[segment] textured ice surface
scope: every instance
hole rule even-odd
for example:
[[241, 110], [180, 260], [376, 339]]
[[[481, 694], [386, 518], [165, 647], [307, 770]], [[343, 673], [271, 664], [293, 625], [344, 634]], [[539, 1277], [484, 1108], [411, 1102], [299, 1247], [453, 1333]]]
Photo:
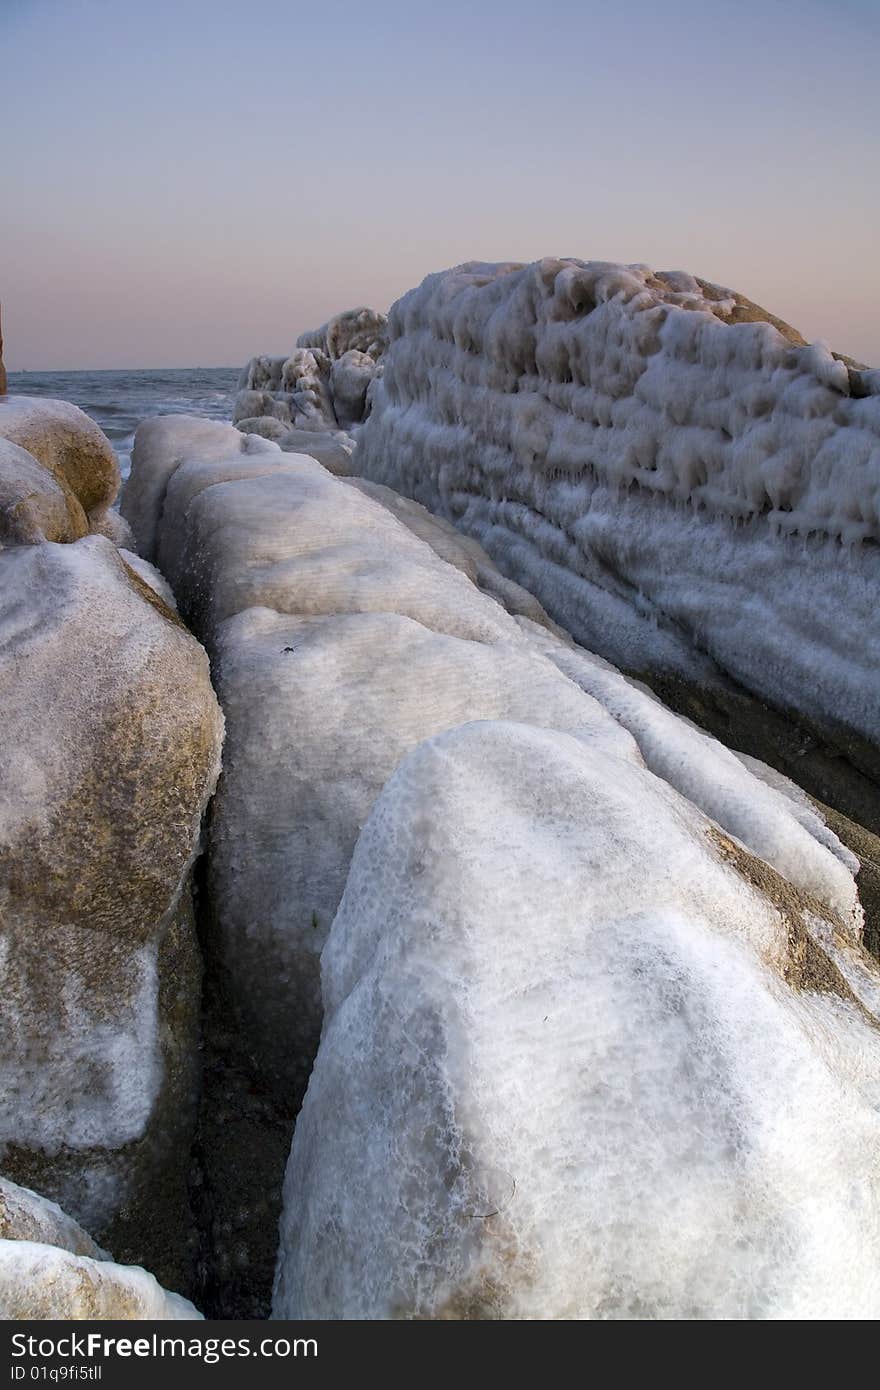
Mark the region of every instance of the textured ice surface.
[[388, 338], [387, 318], [378, 311], [362, 306], [336, 315], [318, 329], [305, 331], [297, 340], [297, 347], [317, 348], [322, 351], [333, 361], [343, 358], [347, 353], [354, 351], [365, 354], [376, 360], [382, 356], [387, 346]]
[[[787, 900], [783, 880], [765, 880], [690, 802], [645, 768], [608, 720], [576, 736], [508, 723], [474, 723], [419, 745], [388, 782], [358, 841], [344, 897], [322, 957], [325, 1027], [288, 1165], [274, 1310], [275, 1317], [871, 1319], [880, 1313], [880, 1035], [816, 943], [834, 929]], [[875, 989], [878, 971], [856, 947], [847, 947]]]
[[[380, 360], [387, 344], [387, 322], [383, 314], [360, 307], [337, 315], [320, 328], [302, 334], [289, 357], [254, 356], [241, 374], [233, 419], [243, 431], [256, 433], [280, 442], [285, 449], [298, 450], [303, 434], [345, 430], [359, 426], [368, 413], [371, 389], [381, 373]], [[302, 452], [314, 453], [320, 446], [327, 455], [328, 445], [305, 441]], [[321, 459], [335, 472], [346, 470], [335, 468], [327, 457]]]
[[527, 586], [583, 644], [633, 671], [671, 670], [709, 681], [716, 663], [753, 692], [833, 730], [841, 724], [876, 742], [880, 736], [875, 674], [880, 656], [880, 373], [854, 370], [731, 293], [681, 274], [659, 276], [645, 267], [548, 259], [529, 266], [470, 264], [429, 278], [395, 304], [389, 319], [390, 345], [354, 461], [356, 470], [414, 497], [479, 538], [503, 570]]
[[[226, 458], [218, 433], [206, 458], [198, 458], [199, 422], [164, 421], [160, 448], [135, 448], [131, 486], [154, 503], [140, 518], [185, 613], [211, 651], [214, 675], [227, 723], [224, 769], [212, 813], [209, 884], [220, 952], [264, 1066], [300, 1086], [308, 1070], [322, 1020], [317, 961], [342, 893], [354, 845], [376, 796], [400, 762], [421, 740], [471, 720], [515, 720], [588, 738], [595, 729], [624, 756], [649, 767], [829, 911], [854, 941], [862, 928], [850, 859], [820, 819], [750, 774], [733, 755], [606, 666], [559, 637], [533, 598], [500, 575], [478, 546], [414, 504], [368, 482], [334, 479], [315, 460], [272, 450], [255, 458], [241, 456], [233, 427], [225, 427], [233, 444]], [[153, 466], [164, 480], [161, 498], [148, 477]]]
[[156, 531], [162, 509], [167, 482], [184, 456], [207, 460], [238, 454], [251, 455], [276, 451], [277, 446], [256, 436], [240, 435], [236, 440], [225, 423], [197, 417], [180, 417], [187, 422], [184, 430], [177, 429], [175, 416], [147, 420], [138, 428], [135, 447], [138, 451], [138, 468], [133, 467], [122, 494], [120, 511], [132, 528], [137, 551], [149, 562], [155, 559]]
[[189, 1301], [162, 1288], [153, 1276], [141, 1268], [121, 1265], [74, 1254], [51, 1245], [22, 1240], [0, 1240], [0, 1318], [10, 1320], [201, 1320], [201, 1315]]

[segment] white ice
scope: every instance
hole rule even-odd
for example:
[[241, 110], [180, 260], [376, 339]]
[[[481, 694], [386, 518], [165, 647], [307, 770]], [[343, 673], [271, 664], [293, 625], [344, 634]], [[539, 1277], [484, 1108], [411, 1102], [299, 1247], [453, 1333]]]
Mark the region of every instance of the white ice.
[[804, 714], [832, 733], [842, 725], [876, 743], [880, 738], [875, 672], [880, 661], [880, 373], [851, 370], [822, 345], [807, 345], [783, 325], [759, 320], [740, 297], [681, 274], [659, 277], [645, 267], [547, 259], [529, 266], [471, 264], [429, 277], [392, 307], [384, 375], [371, 392], [372, 410], [358, 437], [355, 470], [423, 502], [479, 539], [505, 573], [525, 584], [581, 643], [633, 671], [674, 670], [706, 682], [721, 668], [763, 699]]
[[[270, 443], [258, 457], [243, 456], [235, 429], [211, 435], [211, 448], [200, 458], [201, 423], [177, 418], [141, 427], [134, 455], [131, 496], [153, 502], [129, 512], [136, 530], [152, 539], [160, 567], [171, 581], [185, 615], [208, 646], [227, 728], [223, 775], [213, 807], [208, 878], [220, 952], [263, 1066], [297, 1086], [307, 1073], [321, 1025], [318, 958], [340, 899], [356, 840], [375, 799], [399, 763], [421, 740], [471, 720], [512, 720], [586, 737], [595, 729], [625, 757], [648, 767], [830, 912], [842, 932], [857, 942], [862, 920], [852, 876], [856, 865], [818, 816], [753, 775], [733, 755], [602, 663], [559, 637], [532, 597], [501, 576], [479, 548], [413, 504], [367, 482], [335, 479], [313, 459], [282, 452]], [[162, 480], [162, 491], [149, 482], [153, 469]]]
[[[620, 745], [610, 720], [578, 735], [507, 723], [473, 723], [421, 744], [389, 779], [358, 841], [344, 897], [322, 957], [325, 1031], [295, 1133], [287, 1179], [273, 1316], [284, 1318], [872, 1319], [880, 1315], [880, 1031], [838, 979], [823, 987], [797, 975], [790, 921], [722, 853], [711, 822]], [[860, 968], [877, 984], [877, 968], [858, 952]]]

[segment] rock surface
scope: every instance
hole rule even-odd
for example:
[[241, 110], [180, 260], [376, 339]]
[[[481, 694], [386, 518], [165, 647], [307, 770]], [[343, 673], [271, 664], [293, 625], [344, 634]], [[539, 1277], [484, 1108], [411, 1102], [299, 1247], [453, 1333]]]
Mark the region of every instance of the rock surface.
[[96, 1245], [86, 1231], [54, 1202], [0, 1177], [0, 1319], [197, 1319], [201, 1316], [187, 1300], [165, 1290], [144, 1269], [116, 1265], [109, 1254]]
[[218, 776], [222, 725], [204, 652], [164, 602], [125, 562], [108, 539], [92, 535], [69, 544], [14, 545], [0, 551], [0, 701], [5, 734], [0, 746], [0, 967], [3, 1025], [0, 1059], [0, 1162], [5, 1173], [57, 1200], [117, 1253], [143, 1261], [179, 1285], [192, 1254], [186, 1183], [198, 1080], [199, 957], [193, 927], [189, 880], [203, 812]]
[[880, 1310], [880, 1027], [880, 975], [827, 910], [752, 857], [646, 766], [609, 721], [574, 735], [507, 723], [473, 723], [419, 745], [387, 783], [362, 833], [322, 961], [325, 1025], [288, 1168], [274, 1315], [283, 1318], [875, 1318]]
[[10, 1241], [0, 1240], [0, 1317], [10, 1320], [200, 1320], [202, 1316], [189, 1301], [162, 1288], [153, 1276], [143, 1269], [76, 1255], [51, 1245], [22, 1240]]
[[44, 398], [11, 395], [0, 398], [0, 437], [26, 450], [66, 489], [76, 497], [88, 519], [88, 529], [99, 532], [103, 525], [113, 525], [107, 514], [119, 490], [120, 476], [117, 458], [109, 441], [97, 425], [83, 412], [68, 402]]
[[111, 1258], [92, 1239], [85, 1230], [56, 1204], [34, 1192], [0, 1177], [0, 1241], [20, 1240], [59, 1247], [73, 1254], [103, 1260]]
[[67, 543], [82, 538], [89, 530], [87, 518], [79, 501], [63, 479], [53, 475], [24, 449], [4, 439], [0, 439], [0, 545], [36, 544], [45, 540]]

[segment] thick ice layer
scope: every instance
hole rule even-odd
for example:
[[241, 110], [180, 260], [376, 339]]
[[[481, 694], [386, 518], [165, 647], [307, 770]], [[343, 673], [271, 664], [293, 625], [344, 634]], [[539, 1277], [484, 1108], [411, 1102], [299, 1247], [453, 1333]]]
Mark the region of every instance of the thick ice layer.
[[386, 316], [375, 310], [361, 306], [335, 315], [326, 323], [316, 330], [309, 330], [300, 335], [296, 343], [299, 348], [319, 348], [333, 361], [337, 361], [352, 351], [363, 353], [377, 360], [383, 355], [388, 343], [388, 325]]
[[[512, 724], [473, 724], [420, 745], [387, 783], [358, 842], [346, 890], [321, 960], [326, 1025], [297, 1128], [287, 1175], [274, 1315], [283, 1318], [678, 1318], [871, 1319], [880, 1312], [880, 1033], [816, 943], [822, 934], [779, 879], [748, 859], [687, 801], [621, 748], [610, 722], [580, 737]], [[857, 950], [859, 968], [877, 985], [877, 970]]]
[[798, 712], [833, 733], [840, 725], [880, 743], [874, 672], [880, 659], [880, 373], [853, 369], [734, 294], [684, 275], [656, 275], [646, 267], [547, 259], [530, 266], [470, 264], [429, 278], [395, 304], [389, 322], [391, 345], [356, 452], [356, 471], [409, 494], [479, 538], [505, 572], [525, 584], [582, 643], [634, 671], [674, 670], [707, 682], [719, 666], [756, 694]]
[[156, 533], [168, 481], [183, 458], [192, 457], [207, 461], [236, 454], [253, 455], [276, 452], [277, 445], [252, 435], [234, 437], [225, 423], [197, 417], [182, 417], [186, 423], [183, 430], [177, 428], [177, 416], [148, 419], [138, 428], [135, 445], [138, 455], [138, 467], [133, 456], [131, 473], [122, 496], [120, 510], [132, 529], [136, 548], [145, 560], [154, 561], [156, 551]]
[[[387, 322], [384, 316], [364, 307], [337, 315], [319, 329], [303, 333], [290, 357], [255, 356], [242, 371], [233, 419], [240, 428], [278, 441], [287, 450], [297, 450], [302, 433], [344, 430], [358, 426], [368, 414], [370, 389], [381, 373], [380, 359], [387, 343]], [[310, 453], [319, 446], [306, 443], [302, 452]]]
[[11, 1320], [201, 1320], [201, 1315], [189, 1301], [162, 1288], [153, 1276], [143, 1269], [76, 1255], [50, 1245], [21, 1240], [0, 1240], [0, 1318]]
[[[626, 756], [645, 761], [743, 843], [823, 904], [856, 940], [862, 923], [852, 877], [854, 863], [820, 820], [750, 774], [734, 756], [591, 657], [560, 639], [534, 599], [498, 574], [484, 553], [421, 508], [370, 483], [334, 480], [315, 460], [274, 451], [242, 458], [231, 426], [228, 458], [217, 433], [207, 458], [198, 458], [198, 425], [177, 417], [164, 423], [160, 450], [135, 448], [131, 486], [155, 504], [137, 517], [143, 534], [155, 537], [159, 564], [174, 586], [183, 611], [207, 643], [227, 724], [224, 770], [212, 813], [209, 883], [220, 953], [264, 1066], [296, 1088], [308, 1072], [320, 1028], [319, 954], [342, 892], [356, 838], [378, 793], [399, 763], [421, 740], [472, 719], [515, 720], [587, 737], [596, 728]], [[149, 482], [152, 466], [164, 480], [162, 498]]]
[[346, 476], [351, 470], [351, 459], [355, 440], [343, 430], [337, 429], [323, 431], [292, 428], [272, 417], [261, 416], [236, 420], [237, 427], [242, 433], [259, 435], [277, 443], [287, 452], [302, 453], [315, 458], [332, 473]]

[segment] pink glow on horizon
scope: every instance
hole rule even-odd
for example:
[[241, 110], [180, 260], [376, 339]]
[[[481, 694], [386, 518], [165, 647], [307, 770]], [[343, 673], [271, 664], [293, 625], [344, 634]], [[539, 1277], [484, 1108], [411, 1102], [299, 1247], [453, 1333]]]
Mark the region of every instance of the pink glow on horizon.
[[256, 12], [219, 0], [187, 3], [17, 0], [4, 39], [7, 72], [0, 97], [0, 129], [8, 134], [0, 183], [0, 280], [8, 369], [239, 364], [255, 351], [288, 351], [300, 331], [355, 303], [384, 308], [427, 273], [468, 259], [533, 259], [546, 254], [646, 262], [659, 269], [682, 268], [737, 289], [815, 338], [863, 360], [880, 362], [880, 275], [877, 256], [880, 12], [866, 0], [671, 4], [665, 15], [645, 0], [630, 0], [610, 14], [597, 5], [550, 0], [538, 10], [517, 0], [475, 8], [452, 0], [441, 11], [385, 0], [370, 9], [343, 1], [315, 14]]

